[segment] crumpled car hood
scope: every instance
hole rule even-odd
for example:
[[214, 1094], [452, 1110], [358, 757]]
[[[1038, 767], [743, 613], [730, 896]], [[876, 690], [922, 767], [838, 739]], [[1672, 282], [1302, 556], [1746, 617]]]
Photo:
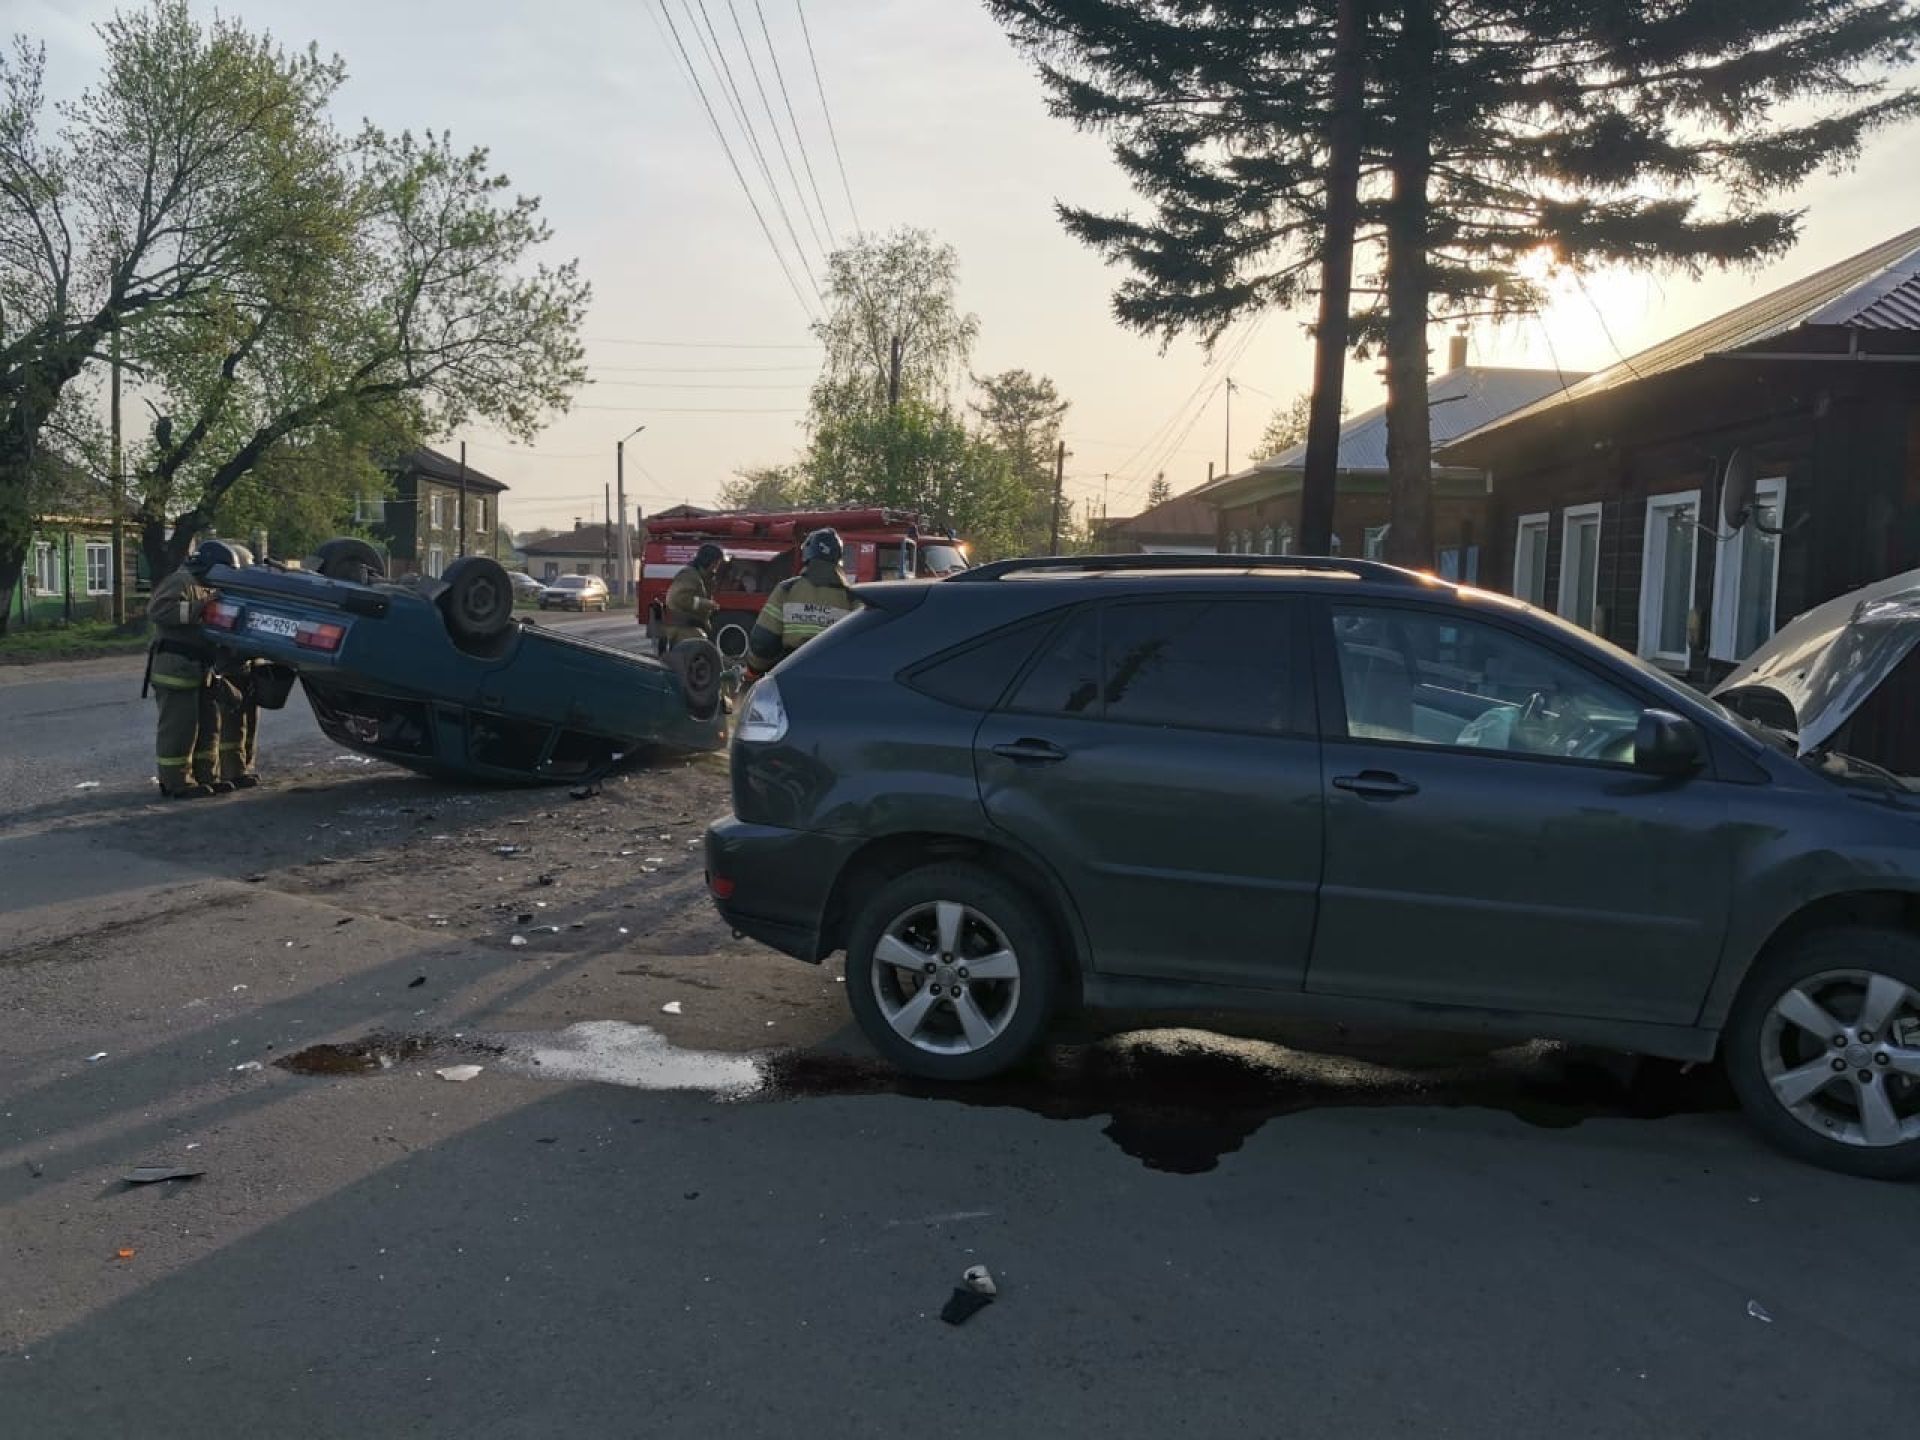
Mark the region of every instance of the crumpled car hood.
[[1803, 756], [1824, 745], [1920, 642], [1920, 570], [1913, 570], [1879, 581], [1831, 600], [1795, 618], [1712, 690], [1713, 697], [1725, 701], [1743, 692], [1770, 691], [1790, 705], [1797, 720], [1797, 748]]

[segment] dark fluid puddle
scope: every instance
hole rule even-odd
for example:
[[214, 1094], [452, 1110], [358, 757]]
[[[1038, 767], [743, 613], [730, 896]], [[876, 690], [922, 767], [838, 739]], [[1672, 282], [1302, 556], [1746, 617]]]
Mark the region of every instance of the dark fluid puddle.
[[900, 1075], [882, 1062], [864, 1057], [793, 1052], [769, 1056], [763, 1063], [764, 1085], [755, 1098], [782, 1099], [839, 1095], [886, 1094], [1019, 1109], [1050, 1119], [1110, 1118], [1103, 1133], [1126, 1153], [1154, 1170], [1187, 1175], [1211, 1170], [1273, 1118], [1313, 1109], [1406, 1106], [1500, 1108], [1537, 1127], [1566, 1128], [1596, 1117], [1653, 1118], [1731, 1108], [1734, 1102], [1718, 1067], [1611, 1063], [1553, 1044], [1519, 1046], [1444, 1065], [1414, 1070], [1195, 1032], [1150, 1032], [1094, 1044], [1054, 1047], [1041, 1060], [1002, 1077], [968, 1084], [942, 1084]]
[[377, 1073], [407, 1062], [424, 1059], [451, 1049], [462, 1048], [462, 1043], [428, 1035], [393, 1035], [377, 1033], [359, 1041], [317, 1044], [273, 1060], [272, 1065], [292, 1073], [313, 1076], [347, 1076]]
[[1543, 1042], [1488, 1051], [1483, 1044], [1437, 1045], [1430, 1036], [1356, 1047], [1371, 1053], [1325, 1053], [1191, 1029], [1140, 1030], [1082, 1043], [1055, 1043], [1034, 1061], [1000, 1077], [961, 1085], [908, 1077], [873, 1057], [805, 1051], [730, 1053], [682, 1049], [648, 1026], [592, 1020], [555, 1033], [475, 1039], [376, 1034], [360, 1041], [316, 1045], [272, 1063], [295, 1074], [364, 1076], [451, 1051], [490, 1055], [505, 1069], [540, 1078], [706, 1094], [717, 1100], [744, 1103], [874, 1095], [1017, 1109], [1057, 1121], [1108, 1117], [1103, 1133], [1125, 1153], [1157, 1171], [1192, 1175], [1213, 1169], [1272, 1119], [1314, 1109], [1418, 1106], [1501, 1109], [1536, 1127], [1568, 1128], [1590, 1118], [1657, 1118], [1733, 1108], [1733, 1097], [1718, 1066], [1641, 1061]]

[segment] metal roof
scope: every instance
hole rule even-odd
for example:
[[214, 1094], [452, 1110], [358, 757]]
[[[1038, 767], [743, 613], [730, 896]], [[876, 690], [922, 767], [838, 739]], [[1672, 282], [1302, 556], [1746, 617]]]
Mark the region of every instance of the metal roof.
[[[1487, 425], [1512, 412], [1584, 380], [1584, 372], [1465, 365], [1432, 378], [1428, 390], [1432, 444], [1438, 446]], [[1348, 420], [1341, 428], [1338, 461], [1339, 471], [1386, 474], [1387, 408], [1382, 404]], [[1220, 491], [1265, 474], [1300, 472], [1304, 470], [1305, 442], [1189, 492], [1196, 498], [1216, 500]]]
[[[463, 468], [459, 461], [423, 444], [401, 456], [395, 468], [402, 474], [409, 473], [448, 483], [459, 483]], [[465, 482], [469, 489], [499, 492], [509, 488], [506, 484], [468, 464], [464, 469]]]
[[1859, 330], [1920, 332], [1920, 228], [1915, 228], [1671, 337], [1509, 415], [1489, 421], [1477, 431], [1456, 431], [1456, 439], [1477, 438], [1575, 401], [1699, 362], [1711, 355], [1755, 346], [1802, 327], [1834, 327]]

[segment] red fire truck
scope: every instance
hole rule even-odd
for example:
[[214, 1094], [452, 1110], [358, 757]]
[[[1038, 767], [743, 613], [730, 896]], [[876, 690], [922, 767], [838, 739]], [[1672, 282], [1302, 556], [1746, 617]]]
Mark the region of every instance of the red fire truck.
[[735, 512], [657, 520], [643, 526], [643, 559], [636, 618], [658, 643], [666, 592], [674, 576], [691, 561], [702, 543], [717, 543], [730, 555], [716, 582], [714, 597], [719, 605], [711, 630], [717, 647], [729, 658], [744, 655], [751, 630], [770, 590], [799, 569], [801, 542], [816, 529], [832, 527], [845, 544], [844, 571], [854, 583], [895, 578], [935, 578], [967, 568], [966, 546], [949, 531], [936, 531], [917, 513], [875, 507], [816, 511]]

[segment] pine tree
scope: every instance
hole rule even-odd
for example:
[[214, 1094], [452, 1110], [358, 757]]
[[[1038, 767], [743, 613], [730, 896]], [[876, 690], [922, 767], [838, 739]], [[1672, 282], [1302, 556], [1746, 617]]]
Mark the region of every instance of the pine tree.
[[1165, 503], [1172, 498], [1172, 486], [1161, 471], [1149, 485], [1146, 492], [1144, 508], [1149, 510]]
[[[1920, 21], [1916, 0], [1471, 0], [1381, 0], [1367, 6], [1360, 242], [1370, 272], [1356, 288], [1360, 345], [1383, 344], [1387, 359], [1392, 558], [1421, 566], [1432, 562], [1426, 332], [1433, 321], [1529, 312], [1542, 300], [1519, 263], [1544, 246], [1561, 265], [1623, 264], [1686, 269], [1756, 263], [1785, 251], [1797, 236], [1800, 212], [1774, 201], [1817, 169], [1852, 161], [1869, 133], [1920, 112], [1920, 95], [1886, 80], [1913, 57]], [[1152, 210], [1144, 218], [1059, 206], [1067, 230], [1131, 272], [1116, 289], [1114, 313], [1126, 325], [1164, 338], [1195, 331], [1211, 344], [1237, 317], [1296, 304], [1311, 281], [1323, 237], [1333, 1], [1283, 6], [1255, 0], [986, 0], [990, 9], [1038, 64], [1054, 113], [1107, 136], [1118, 163]]]

